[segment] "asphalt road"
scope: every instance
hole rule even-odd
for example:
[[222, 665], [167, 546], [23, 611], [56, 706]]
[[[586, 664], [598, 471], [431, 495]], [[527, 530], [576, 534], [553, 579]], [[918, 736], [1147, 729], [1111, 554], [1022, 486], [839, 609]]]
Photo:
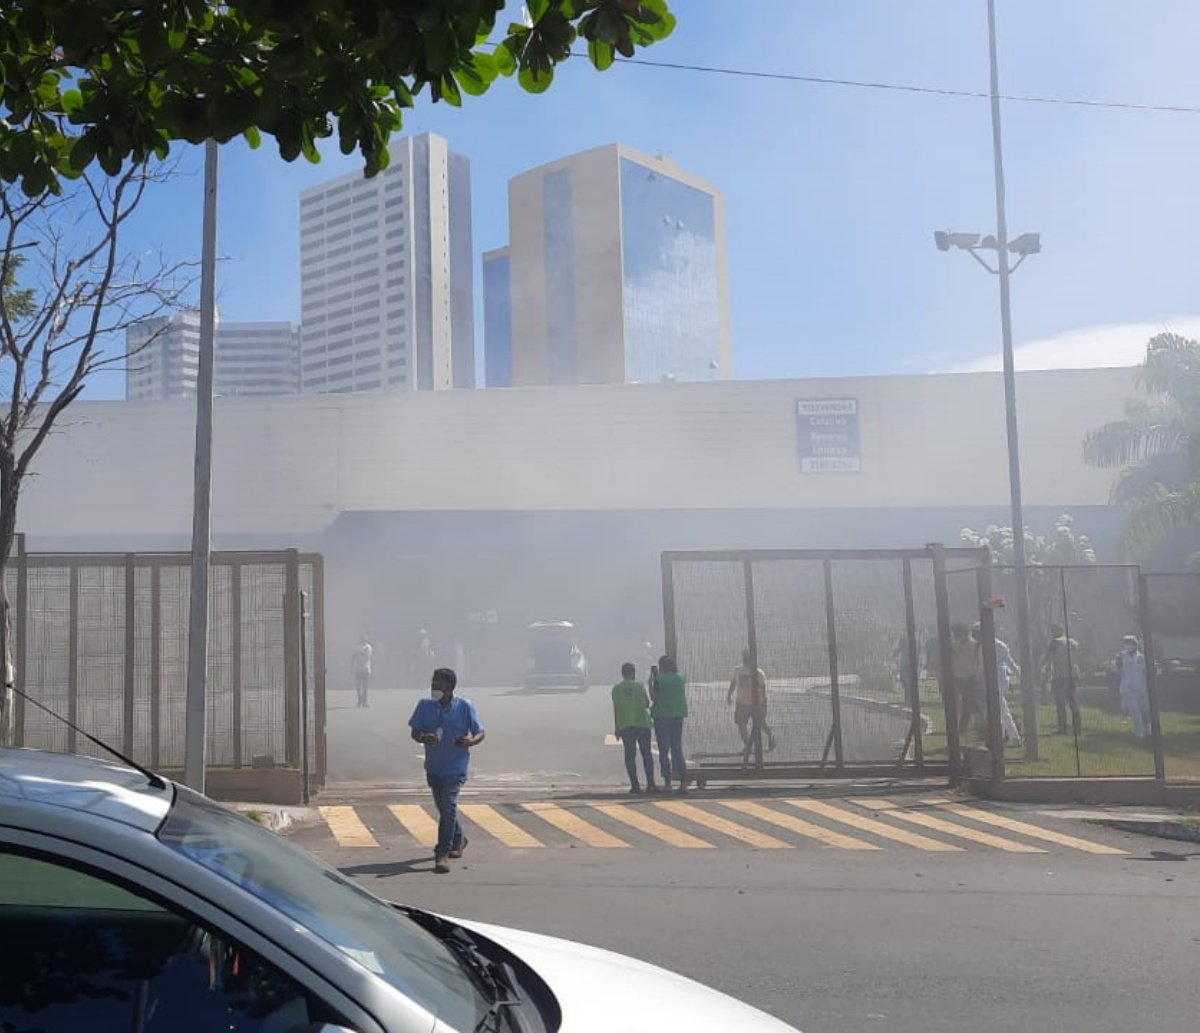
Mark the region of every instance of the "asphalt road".
[[[595, 685], [585, 692], [527, 694], [510, 688], [471, 688], [462, 693], [476, 704], [489, 736], [475, 753], [472, 762], [474, 785], [494, 788], [535, 786], [548, 789], [616, 787], [626, 783], [621, 748], [605, 738], [613, 733], [609, 686]], [[357, 708], [353, 692], [338, 689], [327, 694], [328, 783], [333, 787], [365, 783], [410, 786], [422, 785], [421, 752], [409, 740], [407, 722], [416, 702], [426, 694], [415, 689], [372, 689], [369, 708]], [[776, 693], [769, 716], [778, 740], [778, 749], [768, 758], [774, 762], [819, 761], [823, 756], [831, 718], [829, 698], [817, 692]], [[688, 755], [735, 763], [742, 747], [724, 685], [693, 685], [688, 687], [692, 715], [684, 729]], [[859, 705], [847, 698], [842, 704], [844, 755], [847, 761], [895, 759], [907, 732], [908, 717], [876, 705]]]
[[[472, 753], [472, 783], [478, 786], [536, 785], [547, 789], [611, 783], [624, 777], [620, 750], [604, 746], [605, 733], [611, 733], [611, 703], [606, 690], [594, 688], [584, 693], [522, 695], [510, 688], [471, 689], [462, 693], [476, 704], [487, 732], [487, 741]], [[332, 785], [351, 783], [393, 783], [399, 785], [423, 785], [423, 749], [411, 741], [407, 724], [415, 704], [428, 693], [415, 690], [382, 689], [371, 691], [368, 709], [357, 708], [353, 691], [331, 691], [327, 698], [328, 782]]]
[[[758, 849], [729, 841], [712, 850], [679, 850], [646, 838], [627, 851], [547, 842], [547, 849], [509, 849], [478, 834], [451, 876], [430, 875], [429, 853], [403, 834], [385, 834], [386, 809], [379, 818], [358, 807], [379, 838], [374, 849], [345, 848], [320, 824], [293, 833], [298, 842], [378, 894], [432, 909], [584, 941], [650, 960], [704, 981], [814, 1033], [1054, 1030], [1066, 1033], [1192, 1033], [1200, 998], [1195, 974], [1200, 967], [1200, 848], [1105, 830], [1040, 809], [978, 805], [989, 814], [1076, 836], [1120, 852], [1100, 856], [1003, 832], [1008, 839], [1037, 843], [1044, 852], [1012, 853], [964, 840], [957, 852], [927, 852], [882, 840], [874, 851], [847, 850], [789, 837], [789, 849]], [[706, 813], [729, 808], [723, 801], [755, 799], [744, 792], [708, 791], [691, 797]], [[861, 801], [825, 795], [826, 803], [861, 811]], [[916, 797], [892, 796], [903, 809], [918, 804]], [[958, 824], [998, 829], [950, 814]], [[781, 811], [786, 801], [759, 798]], [[719, 834], [692, 826], [715, 843]]]

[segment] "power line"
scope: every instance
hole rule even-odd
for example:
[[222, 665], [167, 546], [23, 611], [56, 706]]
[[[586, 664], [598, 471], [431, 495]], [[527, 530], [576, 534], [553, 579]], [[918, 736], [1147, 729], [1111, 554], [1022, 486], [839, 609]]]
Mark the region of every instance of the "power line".
[[[973, 99], [991, 99], [988, 92], [863, 80], [858, 80], [670, 62], [638, 58], [617, 58], [618, 63], [662, 69], [767, 80], [879, 90]], [[1200, 106], [1173, 105], [1015, 94], [999, 94], [1000, 100], [1024, 103], [1180, 114], [1200, 114]], [[587, 56], [583, 53], [573, 52], [573, 56]]]

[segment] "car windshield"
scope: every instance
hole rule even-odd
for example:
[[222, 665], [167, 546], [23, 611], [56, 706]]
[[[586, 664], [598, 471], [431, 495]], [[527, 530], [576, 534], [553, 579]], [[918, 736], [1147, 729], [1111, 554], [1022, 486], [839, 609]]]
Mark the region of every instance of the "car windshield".
[[471, 1028], [488, 1005], [470, 976], [443, 942], [387, 904], [256, 823], [205, 798], [181, 789], [158, 835], [160, 841], [274, 907], [455, 1028]]

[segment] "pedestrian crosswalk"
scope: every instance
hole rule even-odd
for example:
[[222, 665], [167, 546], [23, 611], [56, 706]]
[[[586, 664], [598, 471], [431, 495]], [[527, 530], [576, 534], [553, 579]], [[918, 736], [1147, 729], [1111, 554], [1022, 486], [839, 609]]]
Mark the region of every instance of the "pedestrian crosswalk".
[[[939, 797], [913, 798], [856, 797], [829, 799], [771, 797], [762, 799], [648, 799], [631, 802], [552, 800], [461, 803], [459, 817], [469, 838], [515, 850], [580, 847], [602, 850], [654, 849], [750, 849], [782, 851], [808, 847], [863, 852], [898, 849], [930, 853], [949, 853], [978, 848], [1022, 855], [1043, 855], [1055, 848], [1095, 855], [1124, 856], [1127, 852], [1106, 843], [1012, 817], [981, 805], [962, 803]], [[326, 831], [337, 846], [350, 850], [401, 849], [405, 845], [433, 849], [437, 836], [436, 814], [430, 803], [376, 804], [321, 806], [319, 812]]]

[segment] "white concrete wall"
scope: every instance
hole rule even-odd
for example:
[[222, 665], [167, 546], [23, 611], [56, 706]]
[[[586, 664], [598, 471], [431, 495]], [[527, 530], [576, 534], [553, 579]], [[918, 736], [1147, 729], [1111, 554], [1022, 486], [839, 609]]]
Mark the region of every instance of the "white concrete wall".
[[[317, 534], [343, 511], [957, 506], [1005, 504], [1008, 490], [1001, 377], [990, 373], [845, 379], [305, 396], [264, 400], [218, 400], [215, 413], [214, 534]], [[190, 525], [194, 409], [191, 403], [77, 403], [40, 455], [24, 496], [20, 523], [35, 548], [39, 537], [187, 535]], [[1135, 384], [1132, 369], [1025, 373], [1018, 377], [1026, 504], [1069, 507], [1107, 503], [1113, 472], [1088, 468], [1080, 458], [1086, 431], [1119, 415]], [[799, 468], [794, 404], [796, 399], [857, 397], [861, 410], [862, 473], [802, 474]]]

